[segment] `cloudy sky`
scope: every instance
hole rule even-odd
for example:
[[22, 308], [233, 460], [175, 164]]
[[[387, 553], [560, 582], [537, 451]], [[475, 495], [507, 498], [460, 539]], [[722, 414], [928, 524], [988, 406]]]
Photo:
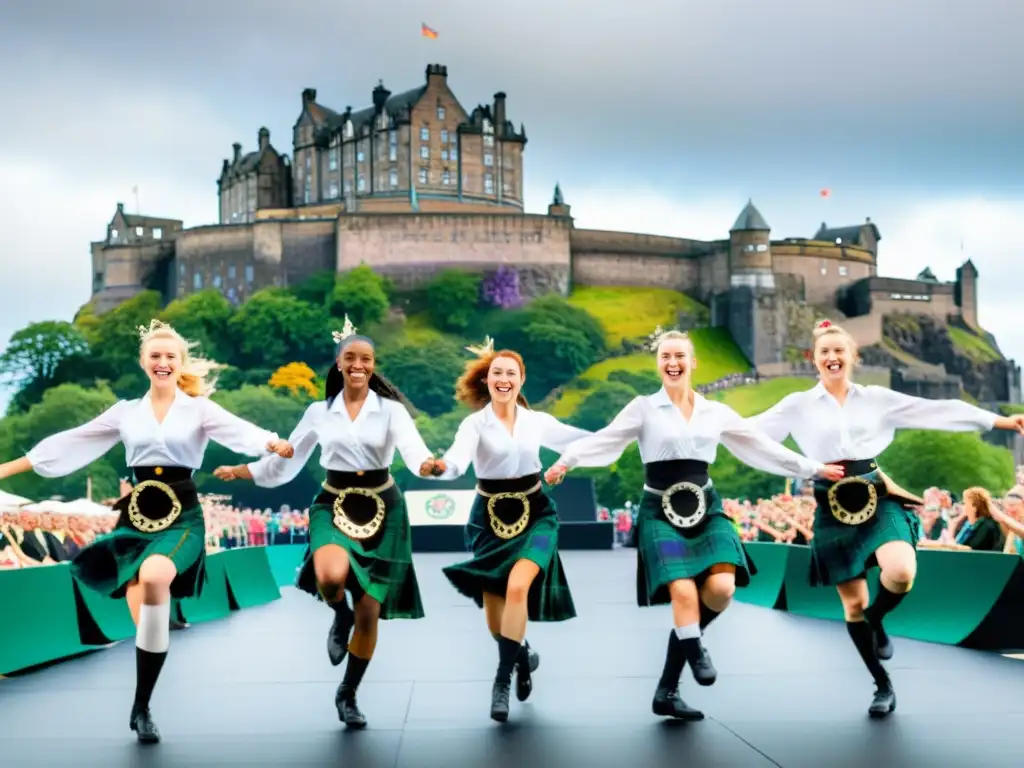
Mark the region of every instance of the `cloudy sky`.
[[[317, 87], [320, 102], [339, 110], [367, 105], [378, 79], [395, 92], [419, 85], [427, 62], [447, 63], [451, 87], [467, 109], [507, 91], [510, 117], [527, 127], [527, 208], [542, 211], [559, 181], [578, 225], [706, 238], [722, 238], [749, 196], [781, 237], [811, 236], [823, 220], [838, 226], [872, 218], [881, 229], [880, 268], [885, 275], [912, 276], [928, 265], [946, 281], [966, 255], [980, 268], [981, 322], [997, 336], [1006, 354], [1024, 360], [1024, 338], [1015, 327], [1024, 218], [1024, 92], [1018, 77], [1024, 70], [1024, 4], [1007, 0], [641, 0], [525, 0], [492, 6], [471, 0], [389, 0], [379, 3], [264, 0], [10, 0], [0, 6], [0, 105], [0, 344], [31, 320], [70, 318], [90, 293], [89, 241], [101, 238], [118, 200], [134, 210], [136, 184], [142, 213], [180, 218], [189, 226], [216, 222], [216, 177], [235, 140], [253, 149], [260, 126], [267, 126], [278, 149], [288, 151], [303, 87]], [[420, 38], [421, 21], [440, 32], [436, 41]]]

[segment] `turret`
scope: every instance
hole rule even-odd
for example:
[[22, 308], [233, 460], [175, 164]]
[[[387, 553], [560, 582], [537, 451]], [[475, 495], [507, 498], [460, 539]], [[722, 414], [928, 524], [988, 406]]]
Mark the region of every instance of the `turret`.
[[730, 231], [730, 270], [735, 285], [735, 275], [750, 272], [772, 274], [772, 258], [770, 238], [770, 227], [764, 218], [751, 201], [748, 201]]

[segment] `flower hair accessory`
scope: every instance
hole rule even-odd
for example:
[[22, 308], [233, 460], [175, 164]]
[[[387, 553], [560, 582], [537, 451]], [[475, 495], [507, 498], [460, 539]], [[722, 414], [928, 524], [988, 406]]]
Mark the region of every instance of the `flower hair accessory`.
[[332, 337], [335, 343], [339, 344], [348, 337], [355, 335], [357, 330], [351, 321], [347, 313], [345, 316], [345, 321], [341, 331], [332, 331]]
[[483, 344], [479, 346], [469, 346], [465, 347], [466, 350], [480, 357], [484, 357], [494, 352], [495, 344], [493, 339], [489, 336], [485, 336]]
[[818, 328], [827, 328], [832, 327], [832, 322], [828, 320], [824, 320], [819, 323]]

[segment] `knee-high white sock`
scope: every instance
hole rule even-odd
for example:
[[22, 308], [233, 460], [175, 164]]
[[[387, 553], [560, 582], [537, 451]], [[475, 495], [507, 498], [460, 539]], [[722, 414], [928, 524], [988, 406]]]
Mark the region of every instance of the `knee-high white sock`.
[[158, 605], [141, 604], [140, 608], [136, 639], [137, 648], [152, 653], [166, 653], [169, 647], [170, 630], [169, 625], [171, 604], [168, 602]]
[[696, 623], [687, 625], [674, 627], [676, 635], [679, 640], [694, 639], [699, 639], [702, 635], [699, 623]]

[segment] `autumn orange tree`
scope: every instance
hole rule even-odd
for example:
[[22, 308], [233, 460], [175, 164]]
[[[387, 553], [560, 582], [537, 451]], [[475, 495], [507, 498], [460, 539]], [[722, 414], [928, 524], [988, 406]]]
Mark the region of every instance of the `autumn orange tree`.
[[287, 390], [291, 395], [305, 394], [312, 398], [317, 398], [320, 394], [321, 389], [315, 373], [309, 366], [301, 362], [292, 362], [278, 368], [269, 379], [268, 384], [271, 388]]

